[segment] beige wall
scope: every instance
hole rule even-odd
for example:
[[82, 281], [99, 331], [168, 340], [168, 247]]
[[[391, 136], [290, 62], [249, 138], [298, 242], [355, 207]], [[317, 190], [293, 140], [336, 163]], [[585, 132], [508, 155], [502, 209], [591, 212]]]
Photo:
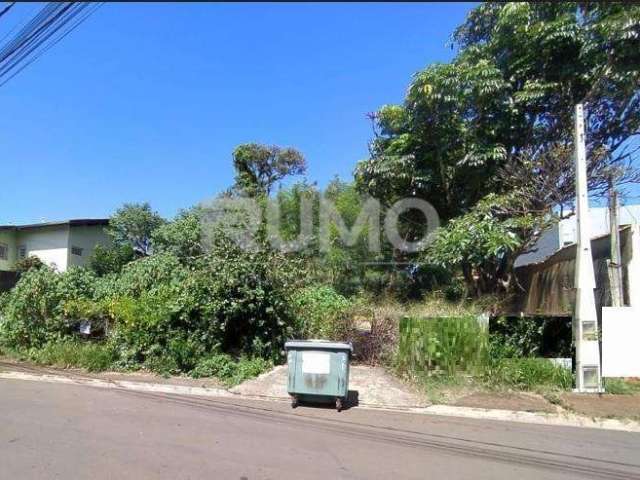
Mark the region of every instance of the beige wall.
[[[70, 228], [69, 241], [69, 245], [68, 266], [74, 265], [83, 266], [87, 265], [90, 258], [96, 245], [111, 246], [111, 238], [106, 234], [104, 226], [74, 226]], [[75, 255], [72, 251], [72, 247], [77, 247], [82, 249], [82, 255]]]
[[[36, 256], [45, 263], [61, 272], [66, 270], [70, 265], [86, 266], [96, 245], [111, 246], [111, 238], [105, 233], [105, 227], [101, 225], [85, 226], [53, 225], [55, 226], [42, 226], [22, 230], [0, 229], [0, 243], [6, 244], [8, 248], [8, 256], [7, 260], [0, 259], [0, 271], [11, 271], [15, 269], [15, 263], [18, 259], [18, 249], [22, 246], [26, 247], [26, 256]], [[83, 251], [81, 255], [72, 254], [72, 247], [77, 247]]]
[[16, 248], [25, 245], [27, 256], [36, 256], [46, 264], [53, 267], [59, 271], [66, 271], [68, 264], [68, 251], [69, 229], [68, 225], [63, 225], [59, 226], [44, 226], [31, 229], [21, 230], [17, 232], [16, 241]]
[[0, 258], [0, 271], [6, 271], [13, 270], [13, 266], [15, 262], [16, 258], [17, 251], [16, 244], [16, 234], [15, 230], [6, 229], [0, 229], [0, 243], [5, 244], [8, 248], [8, 255], [6, 260]]

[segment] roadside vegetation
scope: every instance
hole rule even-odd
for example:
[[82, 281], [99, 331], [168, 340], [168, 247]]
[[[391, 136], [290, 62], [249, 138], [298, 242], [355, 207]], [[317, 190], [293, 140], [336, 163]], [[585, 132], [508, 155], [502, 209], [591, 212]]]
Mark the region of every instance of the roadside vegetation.
[[[43, 364], [99, 370], [148, 370], [165, 375], [213, 376], [230, 385], [257, 375], [283, 360], [283, 344], [288, 338], [327, 338], [354, 342], [358, 361], [387, 366], [432, 393], [470, 385], [474, 388], [553, 392], [571, 389], [571, 373], [542, 357], [571, 357], [570, 331], [552, 319], [500, 318], [500, 305], [519, 287], [514, 275], [514, 258], [531, 247], [545, 227], [559, 219], [574, 197], [572, 165], [573, 108], [576, 102], [586, 103], [590, 189], [596, 196], [605, 194], [613, 171], [618, 185], [639, 180], [631, 149], [622, 148], [638, 136], [640, 124], [640, 7], [629, 4], [487, 3], [476, 7], [453, 35], [453, 61], [431, 65], [413, 76], [402, 104], [386, 105], [370, 115], [374, 132], [367, 158], [357, 164], [352, 181], [335, 179], [322, 189], [303, 178], [307, 167], [303, 154], [294, 148], [250, 143], [237, 146], [231, 157], [236, 180], [216, 200], [241, 199], [254, 201], [262, 215], [258, 220], [207, 204], [195, 205], [168, 221], [146, 204], [124, 204], [111, 218], [109, 230], [114, 246], [97, 248], [87, 268], [72, 268], [61, 274], [31, 258], [20, 263], [20, 280], [13, 290], [0, 296], [0, 349], [6, 354]], [[345, 241], [341, 224], [354, 227], [369, 195], [377, 198], [385, 215], [396, 201], [410, 196], [431, 201], [441, 218], [427, 249], [410, 253], [383, 240], [379, 251], [371, 252], [369, 224]], [[418, 210], [399, 213], [396, 225], [404, 242], [420, 240], [432, 227]], [[251, 249], [230, 234], [229, 225], [252, 227]], [[271, 231], [266, 220], [269, 202], [277, 203], [278, 232]], [[321, 222], [320, 199], [329, 199], [335, 208], [326, 224]], [[298, 222], [306, 201], [313, 222], [308, 230]], [[625, 393], [636, 387], [613, 381], [608, 383], [609, 392]], [[285, 247], [304, 239], [302, 248], [273, 248], [274, 233]]]

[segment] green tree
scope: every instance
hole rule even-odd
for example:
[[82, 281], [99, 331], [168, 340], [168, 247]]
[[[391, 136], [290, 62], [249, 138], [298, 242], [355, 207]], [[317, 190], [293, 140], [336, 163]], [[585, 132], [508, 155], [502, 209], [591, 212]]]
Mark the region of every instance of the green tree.
[[273, 145], [269, 146], [255, 143], [241, 144], [233, 151], [233, 163], [236, 171], [235, 188], [251, 196], [269, 195], [274, 185], [288, 176], [303, 174], [306, 170], [306, 162], [303, 155], [294, 148], [283, 148]]
[[[278, 203], [280, 216], [279, 233], [284, 241], [293, 241], [297, 239], [304, 241], [304, 248], [296, 251], [296, 255], [305, 260], [315, 273], [314, 280], [331, 285], [342, 294], [352, 294], [363, 287], [369, 270], [368, 264], [377, 258], [377, 252], [369, 252], [368, 237], [370, 233], [375, 235], [379, 232], [368, 232], [368, 225], [362, 229], [352, 245], [346, 245], [340, 236], [336, 217], [330, 216], [328, 224], [328, 243], [324, 249], [320, 245], [320, 201], [321, 197], [335, 207], [336, 212], [348, 228], [352, 228], [364, 207], [364, 198], [353, 183], [343, 181], [335, 177], [324, 190], [319, 190], [316, 186], [301, 182], [279, 190], [274, 202]], [[311, 207], [312, 227], [308, 237], [299, 239], [301, 232], [300, 220], [304, 201]]]
[[184, 262], [188, 262], [203, 253], [202, 238], [202, 226], [198, 208], [180, 212], [174, 220], [163, 225], [156, 229], [152, 234], [152, 243], [156, 251], [170, 253], [179, 258]]
[[[356, 175], [360, 188], [390, 202], [401, 196], [419, 196], [432, 202], [442, 218], [449, 219], [466, 212], [489, 192], [505, 192], [511, 187], [512, 174], [504, 181], [502, 171], [506, 166], [523, 176], [550, 175], [541, 160], [552, 151], [572, 144], [574, 104], [586, 102], [590, 184], [598, 191], [602, 191], [612, 167], [620, 167], [625, 173], [623, 181], [637, 181], [636, 171], [629, 167], [635, 153], [630, 140], [637, 135], [640, 124], [640, 101], [638, 95], [640, 70], [640, 6], [627, 4], [577, 3], [554, 2], [534, 3], [485, 3], [473, 10], [464, 24], [456, 30], [453, 41], [459, 52], [451, 63], [431, 65], [413, 78], [403, 105], [385, 106], [372, 116], [377, 133], [370, 146], [371, 157], [357, 166]], [[544, 188], [571, 176], [572, 159], [567, 155], [559, 157]], [[553, 201], [568, 201], [573, 194], [571, 184], [564, 182], [561, 194], [553, 197]], [[550, 207], [538, 203], [532, 208]]]
[[150, 255], [152, 250], [151, 239], [153, 232], [158, 228], [165, 223], [164, 219], [146, 203], [125, 204], [115, 212], [115, 214], [111, 217], [107, 231], [113, 239], [115, 246], [130, 245], [136, 254], [140, 256], [146, 256]]
[[96, 245], [89, 260], [89, 267], [97, 276], [103, 276], [112, 273], [119, 273], [125, 265], [135, 259], [136, 255], [131, 245], [127, 244], [117, 245], [107, 247], [102, 245]]
[[522, 208], [523, 196], [513, 193], [502, 195], [490, 194], [479, 202], [470, 212], [450, 220], [446, 226], [437, 230], [434, 241], [427, 249], [424, 257], [425, 263], [439, 266], [453, 271], [458, 270], [462, 272], [468, 291], [476, 296], [493, 293], [500, 293], [511, 287], [513, 263], [516, 257], [530, 245], [533, 232], [542, 230], [551, 220], [548, 216], [537, 215]]

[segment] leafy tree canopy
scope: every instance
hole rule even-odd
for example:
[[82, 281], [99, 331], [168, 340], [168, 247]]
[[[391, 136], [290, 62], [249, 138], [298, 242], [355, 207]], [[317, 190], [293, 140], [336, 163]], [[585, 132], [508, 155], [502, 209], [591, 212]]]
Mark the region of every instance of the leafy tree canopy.
[[197, 257], [203, 253], [202, 239], [202, 228], [200, 215], [198, 208], [192, 209], [180, 212], [176, 218], [172, 221], [164, 224], [156, 229], [152, 234], [152, 242], [155, 249], [159, 252], [171, 253], [185, 262]]
[[[538, 156], [572, 144], [574, 105], [585, 101], [587, 111], [588, 149], [593, 186], [603, 185], [612, 167], [621, 167], [627, 180], [636, 180], [630, 165], [635, 153], [629, 140], [638, 134], [640, 123], [640, 98], [638, 91], [640, 76], [640, 9], [637, 5], [594, 3], [581, 4], [560, 2], [536, 3], [485, 3], [472, 11], [452, 37], [458, 52], [452, 63], [432, 65], [414, 76], [403, 104], [385, 106], [372, 116], [377, 133], [370, 146], [370, 158], [357, 166], [356, 175], [360, 187], [385, 200], [410, 195], [420, 196], [433, 203], [443, 219], [448, 219], [467, 211], [489, 192], [507, 190], [501, 174], [503, 167], [528, 161], [527, 175], [545, 174], [537, 160]], [[571, 157], [564, 157], [556, 175], [564, 175], [571, 167]], [[561, 200], [566, 201], [574, 192], [568, 191]]]
[[303, 174], [306, 170], [306, 162], [304, 156], [298, 150], [289, 147], [283, 148], [273, 145], [263, 145], [255, 143], [246, 143], [238, 146], [233, 153], [233, 163], [236, 171], [235, 188], [251, 196], [266, 195], [270, 194], [274, 185], [288, 176]]
[[146, 203], [139, 203], [125, 204], [115, 212], [115, 214], [111, 217], [107, 231], [112, 237], [115, 245], [130, 245], [136, 253], [141, 256], [148, 256], [151, 252], [151, 238], [154, 231], [165, 223], [164, 219]]

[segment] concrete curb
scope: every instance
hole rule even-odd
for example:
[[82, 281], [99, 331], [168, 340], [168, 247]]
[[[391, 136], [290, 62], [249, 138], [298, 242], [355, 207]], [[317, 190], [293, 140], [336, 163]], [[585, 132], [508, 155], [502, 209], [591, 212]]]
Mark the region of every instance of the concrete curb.
[[[361, 409], [463, 418], [514, 422], [531, 424], [604, 429], [629, 432], [640, 432], [640, 422], [628, 421], [613, 419], [594, 419], [570, 413], [544, 413], [438, 405], [423, 407], [379, 405], [360, 403], [357, 408]], [[218, 388], [211, 388], [128, 381], [124, 380], [108, 380], [81, 378], [70, 376], [46, 374], [35, 374], [11, 371], [0, 371], [0, 379], [31, 381], [77, 385], [99, 388], [173, 394], [177, 395], [232, 398], [238, 398], [253, 400], [288, 402], [288, 398], [251, 395], [245, 395]]]

